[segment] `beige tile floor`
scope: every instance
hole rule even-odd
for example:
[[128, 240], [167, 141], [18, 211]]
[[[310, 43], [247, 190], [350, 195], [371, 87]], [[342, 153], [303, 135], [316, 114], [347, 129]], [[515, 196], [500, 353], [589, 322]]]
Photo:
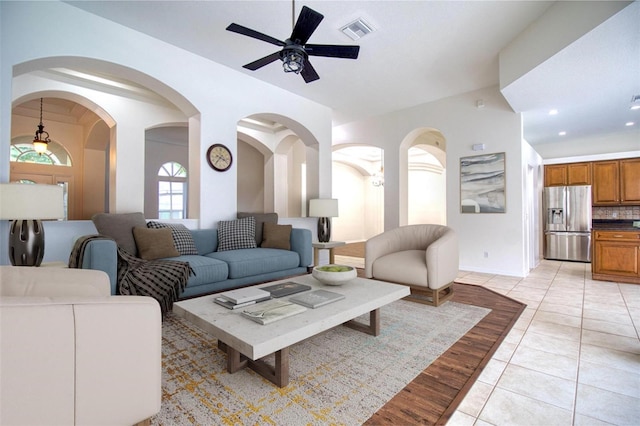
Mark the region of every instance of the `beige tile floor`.
[[[466, 272], [461, 272], [457, 281], [483, 286], [528, 304], [526, 309], [450, 420], [447, 425], [640, 425], [640, 285], [595, 281], [591, 279], [590, 264], [545, 260], [525, 278]], [[362, 259], [335, 256], [337, 262], [362, 267]]]

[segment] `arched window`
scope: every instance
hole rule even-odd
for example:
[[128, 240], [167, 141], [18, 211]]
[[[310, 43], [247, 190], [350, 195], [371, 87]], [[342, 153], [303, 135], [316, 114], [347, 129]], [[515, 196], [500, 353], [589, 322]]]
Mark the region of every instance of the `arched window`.
[[187, 194], [186, 185], [187, 187], [187, 171], [182, 165], [176, 162], [169, 162], [162, 165], [158, 172], [158, 219], [184, 219], [186, 216]]
[[35, 152], [33, 145], [31, 142], [31, 137], [24, 136], [24, 137], [15, 138], [12, 142], [10, 150], [10, 162], [32, 163], [62, 166], [72, 166], [71, 158], [69, 154], [63, 146], [55, 141], [51, 141], [48, 145], [47, 151], [41, 154]]

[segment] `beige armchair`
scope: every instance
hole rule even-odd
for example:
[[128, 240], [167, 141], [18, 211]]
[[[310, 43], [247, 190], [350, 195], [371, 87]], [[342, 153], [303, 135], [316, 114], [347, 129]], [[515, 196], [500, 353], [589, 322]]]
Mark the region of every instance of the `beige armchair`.
[[365, 242], [365, 277], [407, 285], [411, 287], [411, 295], [406, 299], [437, 306], [453, 297], [453, 282], [458, 274], [459, 263], [458, 239], [454, 230], [447, 226], [431, 224], [419, 224], [399, 227], [382, 233]]
[[161, 317], [158, 303], [150, 297], [111, 296], [109, 277], [102, 271], [46, 267], [22, 267], [0, 266], [0, 425], [131, 425], [145, 422], [160, 410], [161, 396]]

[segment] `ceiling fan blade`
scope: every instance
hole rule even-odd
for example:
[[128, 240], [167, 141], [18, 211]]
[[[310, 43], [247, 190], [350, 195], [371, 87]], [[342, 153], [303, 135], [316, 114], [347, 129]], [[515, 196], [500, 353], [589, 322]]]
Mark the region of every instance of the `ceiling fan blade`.
[[310, 44], [303, 47], [309, 56], [314, 56], [331, 57], [353, 59], [357, 59], [359, 52], [360, 46], [332, 45], [326, 45]]
[[243, 26], [233, 23], [226, 28], [226, 30], [257, 39], [269, 43], [279, 46], [285, 46], [284, 42], [259, 32]]
[[300, 73], [307, 84], [320, 78], [313, 66], [311, 64], [309, 60], [307, 59], [301, 72]]
[[280, 52], [276, 52], [255, 61], [247, 64], [242, 67], [254, 71], [279, 59], [280, 59]]
[[290, 38], [293, 42], [302, 45], [304, 45], [323, 19], [323, 15], [305, 6], [303, 6]]

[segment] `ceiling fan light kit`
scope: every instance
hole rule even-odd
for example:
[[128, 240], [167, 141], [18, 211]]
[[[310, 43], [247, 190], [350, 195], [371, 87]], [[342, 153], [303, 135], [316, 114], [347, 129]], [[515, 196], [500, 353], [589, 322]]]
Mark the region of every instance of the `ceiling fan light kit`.
[[353, 59], [357, 59], [359, 52], [359, 46], [306, 44], [308, 40], [323, 19], [323, 15], [303, 5], [300, 15], [296, 22], [291, 35], [287, 40], [283, 41], [243, 26], [233, 23], [229, 25], [226, 29], [230, 31], [282, 47], [282, 51], [273, 53], [243, 66], [244, 68], [254, 71], [279, 59], [283, 62], [283, 68], [285, 72], [292, 72], [302, 76], [306, 83], [318, 80], [319, 76], [309, 60], [308, 56], [316, 56]]

